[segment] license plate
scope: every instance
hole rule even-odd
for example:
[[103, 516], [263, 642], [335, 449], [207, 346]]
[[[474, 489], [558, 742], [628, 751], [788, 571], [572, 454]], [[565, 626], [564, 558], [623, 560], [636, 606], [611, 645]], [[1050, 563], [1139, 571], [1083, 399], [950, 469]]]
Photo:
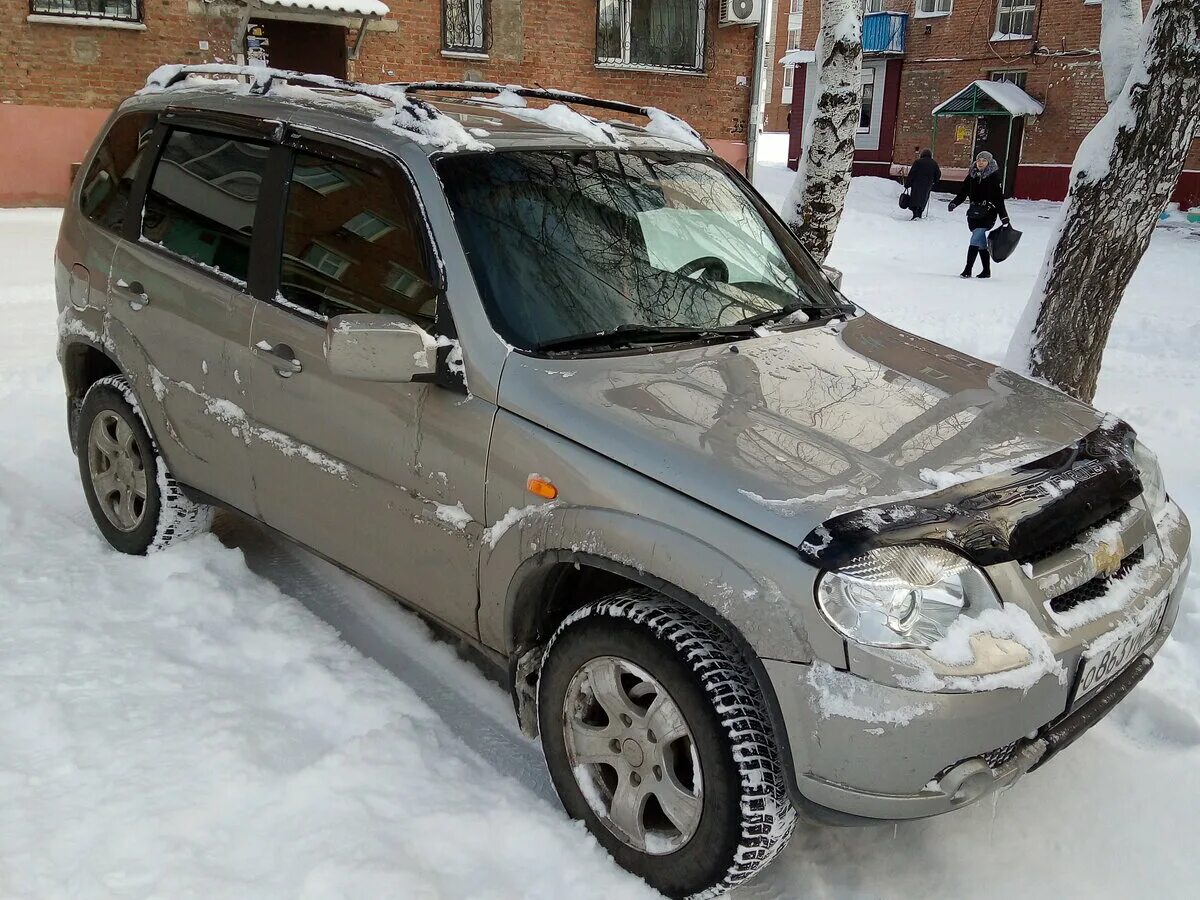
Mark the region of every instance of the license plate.
[[1075, 695], [1077, 701], [1085, 697], [1117, 675], [1157, 634], [1164, 616], [1168, 598], [1165, 596], [1159, 599], [1141, 626], [1135, 629], [1123, 638], [1099, 651], [1085, 653]]

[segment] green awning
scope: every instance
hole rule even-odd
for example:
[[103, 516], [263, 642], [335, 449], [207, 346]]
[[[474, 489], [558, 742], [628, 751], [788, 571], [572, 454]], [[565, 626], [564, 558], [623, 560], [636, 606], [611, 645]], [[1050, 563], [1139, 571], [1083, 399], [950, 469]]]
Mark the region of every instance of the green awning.
[[976, 80], [933, 109], [931, 114], [936, 117], [953, 116], [1016, 116], [1039, 115], [1044, 111], [1044, 106], [1018, 86], [1009, 82], [982, 80]]

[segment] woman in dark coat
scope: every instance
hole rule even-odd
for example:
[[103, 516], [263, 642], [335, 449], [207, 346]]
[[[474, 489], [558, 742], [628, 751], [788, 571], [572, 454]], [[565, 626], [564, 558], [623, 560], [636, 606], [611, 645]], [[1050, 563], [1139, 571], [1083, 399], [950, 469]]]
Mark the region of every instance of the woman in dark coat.
[[990, 258], [987, 241], [988, 231], [994, 226], [998, 215], [1005, 225], [1009, 225], [1009, 218], [1004, 203], [1001, 176], [998, 165], [989, 151], [981, 151], [977, 156], [973, 166], [949, 206], [951, 212], [967, 198], [970, 202], [967, 214], [967, 223], [972, 232], [968, 249], [967, 263], [960, 277], [970, 278], [977, 255], [982, 261], [982, 270], [977, 277], [990, 278]]
[[913, 220], [921, 218], [926, 207], [930, 192], [935, 184], [941, 179], [941, 170], [932, 156], [931, 150], [927, 149], [921, 151], [920, 157], [911, 166], [904, 185], [909, 191], [909, 206]]

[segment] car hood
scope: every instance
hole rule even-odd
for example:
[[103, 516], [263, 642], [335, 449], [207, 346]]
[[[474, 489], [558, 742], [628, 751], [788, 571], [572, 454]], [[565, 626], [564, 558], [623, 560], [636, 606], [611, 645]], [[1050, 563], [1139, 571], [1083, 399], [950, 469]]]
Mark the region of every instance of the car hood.
[[1101, 418], [1093, 409], [1057, 391], [903, 331], [865, 314], [833, 325], [803, 327], [730, 343], [631, 355], [545, 360], [515, 353], [506, 362], [500, 388], [500, 406], [775, 537], [797, 546], [814, 527], [832, 515], [896, 499], [928, 494], [957, 483], [1006, 470], [1062, 449], [1098, 427]]

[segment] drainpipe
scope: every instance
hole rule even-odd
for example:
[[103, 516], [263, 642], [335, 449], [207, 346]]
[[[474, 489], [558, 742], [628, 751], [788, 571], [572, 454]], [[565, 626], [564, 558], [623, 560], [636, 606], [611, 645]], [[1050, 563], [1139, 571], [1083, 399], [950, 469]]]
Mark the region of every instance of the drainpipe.
[[757, 28], [757, 35], [755, 44], [754, 67], [752, 75], [750, 109], [747, 138], [747, 158], [745, 176], [753, 184], [758, 138], [764, 113], [763, 82], [763, 74], [768, 30], [773, 23], [773, 0], [764, 0], [762, 18]]

